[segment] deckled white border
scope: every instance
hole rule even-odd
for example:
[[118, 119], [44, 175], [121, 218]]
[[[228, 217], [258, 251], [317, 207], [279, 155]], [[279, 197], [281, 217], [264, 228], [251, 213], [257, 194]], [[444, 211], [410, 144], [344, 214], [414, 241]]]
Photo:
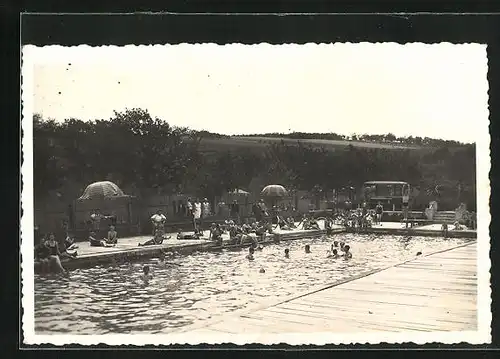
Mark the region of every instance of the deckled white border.
[[[489, 253], [490, 247], [489, 226], [491, 219], [489, 209], [490, 187], [489, 177], [490, 165], [490, 142], [488, 112], [488, 96], [485, 96], [485, 113], [479, 114], [476, 121], [481, 130], [476, 146], [477, 170], [477, 207], [478, 229], [477, 253], [478, 283], [478, 331], [459, 332], [361, 333], [356, 334], [323, 332], [294, 334], [290, 333], [274, 334], [259, 334], [243, 333], [238, 335], [219, 333], [193, 336], [188, 333], [179, 333], [144, 335], [68, 335], [60, 334], [44, 335], [36, 334], [34, 330], [34, 283], [33, 240], [34, 211], [33, 202], [33, 154], [32, 133], [34, 64], [78, 62], [83, 59], [88, 63], [98, 63], [96, 52], [109, 54], [111, 58], [116, 58], [116, 51], [124, 51], [129, 59], [135, 57], [139, 59], [147, 51], [150, 59], [156, 57], [152, 54], [166, 46], [198, 46], [219, 47], [215, 44], [179, 45], [129, 45], [122, 47], [113, 46], [93, 47], [85, 45], [73, 47], [52, 46], [40, 47], [28, 45], [22, 48], [22, 125], [23, 137], [22, 141], [23, 161], [21, 168], [22, 180], [22, 192], [21, 196], [23, 215], [21, 219], [22, 291], [22, 329], [24, 337], [24, 344], [48, 344], [61, 345], [70, 344], [93, 345], [99, 344], [118, 345], [145, 345], [194, 344], [207, 343], [211, 344], [232, 343], [240, 345], [249, 343], [272, 344], [286, 343], [293, 345], [312, 344], [316, 345], [335, 344], [353, 344], [404, 343], [408, 342], [422, 344], [435, 342], [449, 344], [464, 342], [472, 344], [491, 343], [491, 315], [490, 260]], [[486, 72], [487, 66], [486, 45], [475, 44], [453, 45], [448, 43], [431, 45], [418, 43], [403, 45], [392, 43], [375, 44], [361, 43], [366, 46], [474, 46], [484, 52], [485, 66], [484, 79], [487, 83]], [[332, 46], [331, 44], [309, 44], [303, 45], [287, 44], [279, 46]], [[238, 48], [251, 45], [232, 44], [227, 46]], [[335, 44], [334, 46], [360, 46], [360, 44]], [[251, 46], [269, 47], [274, 45], [260, 44]]]

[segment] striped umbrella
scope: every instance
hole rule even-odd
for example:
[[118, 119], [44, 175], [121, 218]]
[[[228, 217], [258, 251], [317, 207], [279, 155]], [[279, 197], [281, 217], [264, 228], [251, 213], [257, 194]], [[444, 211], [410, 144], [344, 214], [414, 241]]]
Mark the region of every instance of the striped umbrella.
[[124, 192], [115, 184], [109, 181], [102, 181], [96, 182], [91, 184], [87, 186], [83, 194], [78, 200], [96, 199], [100, 199], [113, 197], [124, 196]]
[[279, 185], [268, 185], [261, 191], [261, 195], [263, 196], [270, 197], [282, 197], [287, 196], [288, 192], [287, 191], [283, 186]]

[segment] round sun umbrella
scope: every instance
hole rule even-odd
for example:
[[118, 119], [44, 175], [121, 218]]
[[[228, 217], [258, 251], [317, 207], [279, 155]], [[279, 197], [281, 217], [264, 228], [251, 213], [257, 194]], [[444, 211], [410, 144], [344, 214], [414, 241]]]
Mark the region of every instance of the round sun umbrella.
[[87, 186], [83, 194], [79, 199], [81, 200], [92, 199], [113, 198], [111, 197], [125, 196], [124, 192], [115, 184], [109, 181], [103, 181], [97, 182], [91, 184]]
[[261, 191], [261, 195], [263, 196], [270, 197], [282, 197], [287, 196], [288, 192], [287, 191], [283, 186], [279, 185], [268, 185]]

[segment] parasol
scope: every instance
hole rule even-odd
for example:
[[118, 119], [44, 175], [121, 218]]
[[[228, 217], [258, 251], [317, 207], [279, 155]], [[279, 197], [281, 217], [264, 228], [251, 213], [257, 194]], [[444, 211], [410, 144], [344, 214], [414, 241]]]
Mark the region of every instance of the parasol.
[[87, 186], [83, 194], [78, 200], [101, 199], [106, 198], [121, 197], [125, 196], [124, 192], [115, 184], [109, 181], [102, 181], [96, 182], [91, 184]]
[[287, 196], [288, 192], [287, 191], [283, 186], [279, 185], [268, 185], [261, 191], [261, 195], [263, 196], [270, 197], [283, 197]]

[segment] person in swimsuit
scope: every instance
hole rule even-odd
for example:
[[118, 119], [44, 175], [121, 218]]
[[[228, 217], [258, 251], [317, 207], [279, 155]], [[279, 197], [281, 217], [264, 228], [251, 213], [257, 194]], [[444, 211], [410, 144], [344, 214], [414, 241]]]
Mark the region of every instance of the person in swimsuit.
[[352, 253], [350, 251], [350, 247], [349, 245], [345, 245], [343, 248], [343, 250], [344, 252], [342, 256], [346, 259], [348, 259], [352, 258]]
[[379, 224], [380, 226], [383, 212], [383, 207], [380, 201], [379, 201], [377, 205], [375, 210], [376, 214], [375, 220], [375, 224]]
[[117, 243], [117, 233], [114, 226], [110, 224], [109, 229], [109, 230], [107, 234], [106, 243], [112, 245], [116, 245]]
[[184, 233], [180, 230], [178, 230], [177, 239], [180, 240], [184, 239], [187, 240], [191, 239], [191, 240], [195, 239], [199, 239], [200, 237], [199, 232], [195, 232], [194, 234], [186, 234]]
[[331, 258], [335, 259], [339, 258], [338, 250], [332, 246], [331, 252], [330, 250], [327, 256], [327, 258]]
[[61, 252], [60, 252], [58, 244], [55, 239], [55, 235], [52, 233], [50, 233], [46, 242], [45, 241], [45, 246], [48, 248], [49, 252], [49, 263], [50, 267], [54, 268], [56, 272], [66, 272], [61, 263], [60, 256]]
[[403, 189], [402, 204], [403, 215], [403, 219], [406, 223], [406, 227], [408, 227], [408, 221], [409, 201], [409, 189], [406, 185]]
[[211, 230], [210, 238], [218, 245], [222, 245], [222, 230], [220, 226], [220, 224], [216, 224], [213, 230]]
[[249, 246], [249, 254], [245, 257], [249, 260], [254, 260], [254, 253], [255, 251], [252, 245], [250, 248]]
[[40, 268], [40, 272], [44, 273], [49, 271], [50, 269], [50, 262], [49, 258], [51, 253], [50, 252], [49, 248], [45, 245], [45, 239], [41, 238], [39, 242], [40, 243], [35, 246], [34, 255], [35, 253], [35, 266], [37, 266]]
[[141, 275], [141, 279], [145, 281], [151, 280], [153, 276], [152, 275], [150, 272], [150, 267], [148, 265], [144, 265], [146, 266], [143, 266], [143, 274]]
[[443, 233], [444, 237], [447, 237], [448, 233], [448, 225], [447, 223], [443, 223], [441, 227], [441, 229]]
[[165, 224], [167, 219], [162, 210], [160, 209], [151, 217], [151, 221], [153, 230], [153, 236], [161, 236], [163, 237], [165, 233]]

